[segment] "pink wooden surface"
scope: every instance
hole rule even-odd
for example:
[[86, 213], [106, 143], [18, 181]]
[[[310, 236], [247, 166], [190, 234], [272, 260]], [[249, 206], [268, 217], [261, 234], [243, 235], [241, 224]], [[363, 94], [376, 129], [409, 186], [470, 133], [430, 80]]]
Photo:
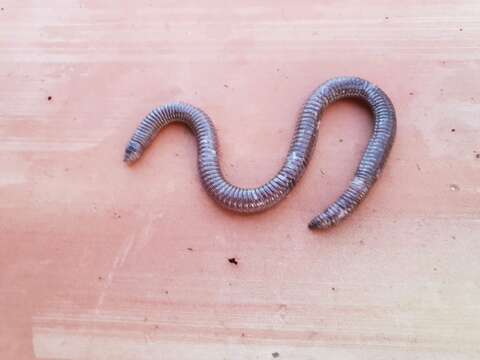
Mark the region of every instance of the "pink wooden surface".
[[[0, 359], [317, 359], [480, 359], [480, 104], [480, 3], [476, 1], [203, 1], [41, 1], [9, 0], [0, 3]], [[176, 99], [191, 102], [209, 113], [218, 127], [224, 169], [229, 180], [240, 185], [259, 185], [277, 171], [287, 150], [300, 105], [316, 86], [330, 77], [352, 73], [377, 83], [391, 96], [399, 116], [397, 141], [382, 178], [359, 210], [339, 227], [325, 233], [308, 231], [306, 223], [345, 189], [371, 131], [368, 111], [349, 101], [332, 106], [323, 118], [316, 152], [305, 176], [288, 199], [267, 213], [244, 218], [221, 210], [206, 196], [197, 178], [195, 141], [185, 128], [176, 124], [162, 133], [140, 164], [129, 169], [122, 163], [123, 147], [141, 118], [156, 105]], [[226, 261], [235, 256], [238, 266]]]

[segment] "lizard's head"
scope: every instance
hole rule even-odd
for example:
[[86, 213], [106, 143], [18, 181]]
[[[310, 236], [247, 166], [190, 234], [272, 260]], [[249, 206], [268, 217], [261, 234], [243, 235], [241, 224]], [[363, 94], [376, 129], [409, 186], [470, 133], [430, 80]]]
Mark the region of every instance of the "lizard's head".
[[131, 140], [128, 144], [125, 150], [124, 157], [124, 162], [125, 162], [130, 165], [140, 158], [143, 152], [143, 146], [138, 142], [134, 140]]

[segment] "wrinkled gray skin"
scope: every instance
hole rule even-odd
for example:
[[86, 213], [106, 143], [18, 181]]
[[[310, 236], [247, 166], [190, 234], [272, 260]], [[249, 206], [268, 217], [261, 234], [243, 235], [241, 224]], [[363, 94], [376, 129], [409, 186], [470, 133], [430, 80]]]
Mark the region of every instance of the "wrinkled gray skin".
[[185, 103], [170, 103], [154, 109], [140, 124], [125, 150], [124, 161], [130, 164], [138, 160], [160, 130], [172, 122], [183, 122], [190, 128], [196, 137], [198, 145], [198, 164], [201, 181], [208, 194], [224, 208], [241, 213], [251, 213], [263, 211], [273, 206], [285, 198], [302, 176], [309, 162], [316, 140], [319, 122], [323, 113], [329, 104], [343, 98], [359, 98], [368, 104], [374, 116], [372, 135], [351, 183], [343, 194], [323, 212], [308, 223], [310, 229], [326, 229], [336, 224], [350, 214], [366, 196], [380, 174], [392, 146], [396, 130], [396, 118], [394, 108], [390, 100], [382, 90], [368, 81], [355, 77], [337, 77], [326, 82], [316, 89], [306, 102], [298, 120], [291, 144], [283, 165], [276, 175], [265, 184], [255, 188], [241, 188], [231, 184], [224, 178], [220, 167], [218, 155], [218, 143], [215, 128], [209, 117], [201, 110]]

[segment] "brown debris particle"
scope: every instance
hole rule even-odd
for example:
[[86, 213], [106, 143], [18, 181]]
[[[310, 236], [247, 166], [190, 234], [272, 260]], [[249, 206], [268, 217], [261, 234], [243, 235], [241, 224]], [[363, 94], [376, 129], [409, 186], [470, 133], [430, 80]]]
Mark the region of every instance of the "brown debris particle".
[[460, 190], [460, 187], [458, 185], [454, 184], [450, 184], [450, 190], [455, 192]]

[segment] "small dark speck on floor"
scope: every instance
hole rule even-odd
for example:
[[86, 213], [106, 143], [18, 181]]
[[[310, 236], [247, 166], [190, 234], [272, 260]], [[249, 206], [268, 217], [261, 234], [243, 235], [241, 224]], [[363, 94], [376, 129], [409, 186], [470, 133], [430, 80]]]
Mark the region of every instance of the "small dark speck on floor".
[[385, 20], [389, 20], [389, 17], [387, 16], [385, 16]]
[[98, 276], [98, 280], [100, 281], [104, 279], [103, 278], [102, 276]]
[[238, 265], [238, 262], [236, 258], [234, 257], [230, 258], [229, 257], [228, 262], [235, 265]]
[[52, 96], [48, 96], [47, 99], [49, 101], [51, 101], [53, 99]]
[[281, 355], [277, 352], [273, 352], [272, 355], [273, 358], [277, 358]]
[[229, 85], [227, 84], [222, 85], [226, 88], [229, 88]]
[[365, 244], [363, 240], [360, 240], [359, 243], [360, 245], [364, 245]]
[[474, 156], [478, 159], [480, 159], [480, 153], [478, 153]]
[[332, 292], [333, 291], [336, 291], [336, 288], [335, 287], [331, 287]]
[[452, 235], [451, 238], [452, 240], [456, 240], [456, 236], [454, 235]]
[[340, 138], [339, 141], [341, 144], [343, 141], [343, 139]]
[[175, 157], [178, 157], [180, 155], [177, 153], [175, 153]]
[[450, 184], [450, 189], [451, 191], [455, 191], [455, 192], [460, 190], [460, 187], [458, 185], [454, 184]]
[[146, 317], [142, 320], [145, 322], [149, 321], [148, 320], [148, 318]]
[[433, 271], [437, 271], [437, 268], [435, 267], [434, 266]]
[[463, 30], [463, 28], [459, 28], [459, 31], [462, 32]]
[[155, 325], [154, 329], [155, 327], [155, 329], [159, 329], [159, 325]]
[[166, 291], [163, 292], [167, 295], [169, 294], [168, 290], [167, 289]]
[[417, 162], [416, 166], [418, 171], [421, 171], [421, 168]]
[[456, 130], [457, 129], [453, 128], [452, 127], [451, 132], [455, 132]]
[[2, 8], [0, 8], [1, 11], [5, 11], [4, 10], [3, 6]]
[[409, 92], [409, 95], [412, 96], [414, 95], [414, 92]]
[[189, 251], [193, 251], [193, 248], [190, 247], [186, 249]]
[[241, 333], [241, 337], [245, 337], [246, 336], [245, 333]]

